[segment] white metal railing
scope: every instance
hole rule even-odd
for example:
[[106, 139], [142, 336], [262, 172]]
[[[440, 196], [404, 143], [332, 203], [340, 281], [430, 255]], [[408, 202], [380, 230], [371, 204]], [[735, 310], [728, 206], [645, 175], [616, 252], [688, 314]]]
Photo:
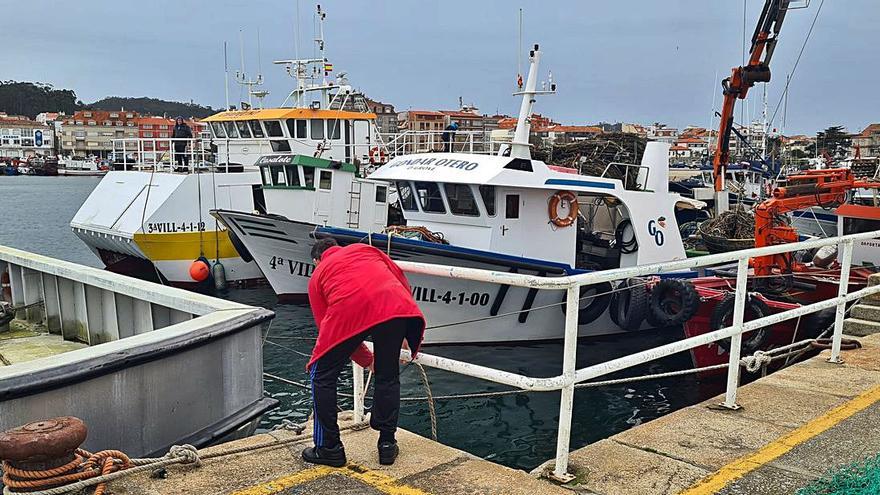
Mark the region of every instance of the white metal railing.
[[[795, 318], [827, 308], [836, 307], [830, 362], [841, 363], [840, 356], [843, 323], [846, 303], [880, 292], [880, 284], [849, 293], [848, 287], [854, 242], [880, 238], [880, 230], [833, 238], [819, 239], [711, 255], [683, 260], [593, 272], [561, 277], [544, 277], [468, 268], [399, 261], [398, 265], [406, 272], [434, 276], [508, 285], [534, 289], [567, 291], [562, 370], [561, 374], [551, 377], [532, 377], [462, 361], [421, 353], [416, 360], [420, 364], [513, 387], [525, 391], [561, 391], [561, 399], [554, 470], [550, 476], [564, 482], [571, 479], [568, 468], [573, 399], [576, 384], [724, 339], [731, 339], [726, 392], [723, 406], [735, 409], [740, 370], [740, 358], [743, 333]], [[576, 370], [578, 326], [577, 313], [581, 286], [710, 266], [737, 261], [736, 292], [733, 319], [731, 326]], [[744, 311], [747, 293], [748, 265], [751, 257], [837, 245], [842, 256], [838, 297], [744, 322]], [[354, 363], [354, 370], [355, 422], [364, 418], [364, 370]], [[410, 359], [409, 351], [401, 351], [401, 357]]]
[[419, 153], [448, 151], [462, 153], [487, 154], [493, 154], [497, 152], [501, 144], [509, 144], [489, 140], [489, 131], [454, 131], [447, 142], [443, 140], [443, 135], [452, 131], [437, 130], [413, 131], [409, 130], [397, 133], [385, 133], [380, 135], [391, 156]]
[[[212, 155], [207, 142], [199, 138], [124, 138], [113, 140], [112, 156], [114, 166], [122, 166], [123, 170], [137, 170], [150, 169], [159, 171], [178, 172], [192, 172], [196, 169], [214, 166], [211, 159]], [[177, 151], [177, 146], [182, 144], [184, 151]]]

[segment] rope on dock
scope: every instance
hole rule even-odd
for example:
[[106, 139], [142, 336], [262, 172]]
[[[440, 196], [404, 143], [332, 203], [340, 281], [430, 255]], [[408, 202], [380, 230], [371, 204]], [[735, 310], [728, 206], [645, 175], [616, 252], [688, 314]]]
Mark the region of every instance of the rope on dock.
[[[176, 445], [171, 447], [165, 456], [158, 458], [128, 458], [124, 453], [114, 450], [103, 451], [95, 454], [79, 449], [77, 458], [68, 465], [75, 467], [82, 466], [83, 471], [62, 476], [54, 475], [46, 484], [79, 480], [65, 485], [36, 491], [23, 487], [13, 487], [6, 479], [12, 473], [25, 474], [4, 462], [3, 495], [17, 495], [24, 493], [31, 495], [61, 495], [96, 486], [95, 495], [102, 495], [108, 482], [130, 475], [146, 471], [150, 471], [176, 464], [199, 466], [205, 460], [261, 450], [276, 449], [311, 438], [312, 434], [298, 434], [286, 439], [226, 449], [217, 449], [204, 454], [191, 445]], [[364, 429], [368, 423], [361, 422], [341, 427], [340, 431]], [[54, 470], [44, 471], [53, 473], [68, 466], [63, 466]], [[24, 488], [28, 491], [13, 491], [13, 488]], [[68, 469], [57, 474], [66, 473], [72, 469]], [[101, 469], [95, 470], [100, 463]], [[88, 476], [88, 479], [80, 479]]]

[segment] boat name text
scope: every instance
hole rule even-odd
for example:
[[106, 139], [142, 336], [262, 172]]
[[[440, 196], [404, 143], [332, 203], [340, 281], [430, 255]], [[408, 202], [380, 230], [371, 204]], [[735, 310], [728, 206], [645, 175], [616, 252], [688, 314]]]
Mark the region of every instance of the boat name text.
[[480, 292], [460, 292], [456, 293], [450, 290], [444, 291], [433, 288], [414, 286], [412, 288], [412, 295], [416, 301], [421, 302], [441, 303], [449, 305], [457, 305], [462, 306], [466, 305], [475, 306], [487, 306], [491, 297], [488, 293]]
[[310, 278], [315, 269], [315, 265], [310, 263], [288, 259], [276, 256], [274, 256], [270, 259], [269, 264], [270, 268], [274, 270], [280, 269], [287, 265], [290, 275], [295, 275]]
[[389, 164], [389, 168], [402, 166], [406, 166], [416, 170], [433, 170], [433, 167], [446, 167], [450, 168], [463, 169], [467, 171], [471, 171], [479, 167], [479, 162], [470, 162], [466, 160], [462, 160], [430, 157], [431, 158], [419, 158], [396, 160]]
[[167, 233], [190, 232], [203, 232], [206, 230], [205, 226], [205, 222], [183, 222], [179, 223], [171, 222], [160, 222], [156, 223], [147, 223], [147, 233]]

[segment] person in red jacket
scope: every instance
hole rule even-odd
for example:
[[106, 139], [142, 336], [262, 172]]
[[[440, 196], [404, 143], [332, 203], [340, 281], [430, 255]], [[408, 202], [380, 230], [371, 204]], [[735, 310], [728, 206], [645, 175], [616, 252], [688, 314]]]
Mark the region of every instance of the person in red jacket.
[[[395, 437], [398, 422], [400, 401], [399, 354], [405, 340], [414, 358], [423, 338], [425, 319], [412, 296], [409, 284], [401, 269], [383, 252], [369, 245], [357, 244], [341, 247], [332, 239], [319, 239], [310, 252], [317, 266], [308, 285], [309, 300], [318, 330], [318, 337], [307, 368], [311, 377], [314, 420], [313, 438], [315, 446], [307, 448], [302, 452], [303, 459], [308, 462], [338, 467], [345, 465], [346, 459], [337, 424], [337, 383], [340, 372], [350, 360], [374, 371], [375, 381], [370, 426], [379, 432], [378, 448], [380, 464], [392, 465], [399, 452]], [[362, 343], [368, 336], [372, 338], [375, 355]]]

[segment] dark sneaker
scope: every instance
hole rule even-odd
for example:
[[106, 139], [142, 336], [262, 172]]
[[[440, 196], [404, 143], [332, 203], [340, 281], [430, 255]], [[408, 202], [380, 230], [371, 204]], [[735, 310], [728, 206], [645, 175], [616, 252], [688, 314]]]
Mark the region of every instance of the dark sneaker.
[[399, 453], [399, 448], [396, 441], [383, 441], [378, 443], [378, 447], [379, 461], [381, 465], [392, 465]]
[[343, 445], [340, 444], [333, 448], [319, 447], [308, 447], [302, 451], [302, 457], [306, 462], [334, 467], [342, 467], [346, 465], [347, 461]]

